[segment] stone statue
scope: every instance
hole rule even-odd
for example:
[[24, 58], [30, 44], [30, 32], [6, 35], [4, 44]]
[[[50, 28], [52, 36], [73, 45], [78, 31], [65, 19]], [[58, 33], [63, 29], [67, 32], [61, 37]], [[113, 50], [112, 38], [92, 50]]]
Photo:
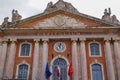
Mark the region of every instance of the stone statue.
[[8, 26], [9, 21], [7, 20], [10, 18], [6, 17], [5, 17], [3, 22], [2, 25], [4, 27]]
[[47, 6], [44, 12], [48, 12], [52, 11], [53, 7], [53, 3], [51, 2], [50, 1], [47, 5]]
[[114, 23], [118, 23], [119, 21], [115, 15], [113, 15], [112, 18], [112, 22]]
[[50, 1], [47, 5], [47, 8], [51, 8], [53, 5], [52, 1], [51, 3]]
[[18, 11], [13, 9], [12, 12], [12, 22], [15, 22], [21, 20], [22, 16], [18, 13]]
[[104, 11], [104, 16], [103, 14], [102, 19], [107, 21], [111, 22], [111, 16], [110, 18], [111, 13], [111, 9], [109, 7], [108, 12], [106, 8]]
[[103, 14], [102, 19], [112, 23], [114, 23], [118, 24], [119, 22], [119, 21], [115, 15], [111, 16], [111, 9], [109, 7], [107, 12], [107, 9], [104, 10], [104, 16]]

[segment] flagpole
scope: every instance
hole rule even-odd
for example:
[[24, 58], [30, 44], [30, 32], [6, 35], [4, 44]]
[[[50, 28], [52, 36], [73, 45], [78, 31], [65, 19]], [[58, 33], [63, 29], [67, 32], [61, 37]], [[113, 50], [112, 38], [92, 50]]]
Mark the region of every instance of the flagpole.
[[[58, 57], [58, 65], [60, 69], [59, 62], [59, 55]], [[59, 79], [60, 80], [60, 76]]]
[[[60, 57], [58, 55], [58, 65], [60, 69], [59, 61]], [[57, 78], [60, 80], [60, 76]], [[60, 73], [60, 75], [61, 75], [61, 74]]]

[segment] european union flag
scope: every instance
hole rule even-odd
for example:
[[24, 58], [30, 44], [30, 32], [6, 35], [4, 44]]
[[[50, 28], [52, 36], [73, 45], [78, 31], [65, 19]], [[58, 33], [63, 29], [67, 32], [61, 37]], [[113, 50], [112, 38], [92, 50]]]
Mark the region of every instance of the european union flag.
[[46, 79], [48, 79], [51, 75], [53, 73], [50, 72], [48, 63], [46, 64], [45, 75]]

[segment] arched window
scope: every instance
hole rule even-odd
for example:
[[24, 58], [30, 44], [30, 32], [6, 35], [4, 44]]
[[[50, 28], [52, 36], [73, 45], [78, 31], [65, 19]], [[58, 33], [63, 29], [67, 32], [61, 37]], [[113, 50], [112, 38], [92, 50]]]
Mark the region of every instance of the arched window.
[[103, 80], [102, 68], [100, 64], [93, 64], [92, 67], [92, 80]]
[[61, 72], [60, 76], [60, 80], [68, 80], [67, 73], [67, 63], [64, 59], [60, 58], [56, 58], [58, 59], [54, 60], [52, 67], [52, 71], [53, 69], [52, 74], [52, 80], [59, 80], [59, 77], [58, 79], [56, 72], [57, 72], [57, 68], [59, 65], [60, 69], [60, 74]]
[[28, 65], [26, 64], [22, 64], [18, 66], [18, 73], [17, 78], [20, 79], [28, 79]]
[[30, 44], [24, 43], [26, 44], [22, 44], [21, 47], [21, 51], [20, 56], [30, 56]]
[[98, 43], [91, 43], [90, 46], [90, 55], [93, 56], [100, 56], [100, 48]]

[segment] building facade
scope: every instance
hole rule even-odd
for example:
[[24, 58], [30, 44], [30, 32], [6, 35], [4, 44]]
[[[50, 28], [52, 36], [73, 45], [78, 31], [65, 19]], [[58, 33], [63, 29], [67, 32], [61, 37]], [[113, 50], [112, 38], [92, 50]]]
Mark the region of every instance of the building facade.
[[[100, 19], [81, 13], [69, 3], [62, 0], [60, 0], [54, 4], [52, 2], [48, 3], [47, 7], [44, 11], [44, 12], [34, 16], [25, 19], [21, 19], [22, 17], [18, 12], [17, 10], [13, 10], [12, 13], [12, 21], [10, 22], [8, 21], [8, 17], [4, 18], [4, 21], [1, 26], [0, 31], [0, 80], [5, 79], [17, 79], [22, 80], [20, 79], [37, 80], [47, 80], [45, 77], [45, 73], [46, 63], [48, 63], [52, 74], [48, 80], [120, 80], [120, 44], [120, 25], [115, 15], [111, 16], [111, 10], [109, 9], [105, 9], [104, 16], [103, 14], [102, 19]], [[72, 76], [70, 78], [68, 75], [68, 70], [70, 63], [71, 62], [72, 62], [73, 72]], [[60, 70], [61, 74], [59, 79], [56, 74], [57, 67], [58, 65], [60, 66]]]

